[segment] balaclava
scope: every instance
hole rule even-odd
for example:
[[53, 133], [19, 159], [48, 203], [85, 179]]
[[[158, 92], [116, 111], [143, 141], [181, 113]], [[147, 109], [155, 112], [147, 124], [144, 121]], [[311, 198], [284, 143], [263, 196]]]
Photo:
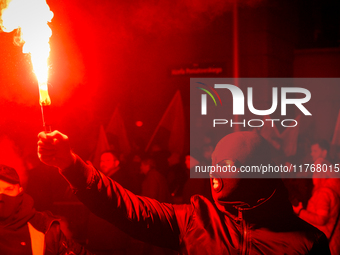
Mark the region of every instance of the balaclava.
[[[269, 198], [273, 193], [277, 185], [277, 179], [270, 179], [248, 178], [250, 177], [249, 173], [241, 173], [237, 171], [234, 173], [225, 173], [222, 175], [218, 173], [211, 174], [211, 183], [212, 195], [215, 202], [221, 205], [229, 204], [239, 207], [246, 207], [250, 208]], [[236, 132], [226, 136], [219, 141], [212, 155], [212, 165], [215, 166], [217, 164], [221, 166], [226, 165], [234, 166], [238, 169], [242, 166], [258, 166], [267, 164], [273, 164], [270, 155], [270, 147], [266, 140], [256, 132]]]
[[[18, 209], [20, 204], [21, 204], [23, 198], [23, 194], [22, 192], [16, 196], [12, 196], [5, 194], [0, 194], [0, 222], [5, 220], [15, 213]], [[4, 181], [11, 184], [20, 184], [20, 180], [18, 175], [15, 169], [12, 168], [4, 165], [0, 165], [0, 180]]]

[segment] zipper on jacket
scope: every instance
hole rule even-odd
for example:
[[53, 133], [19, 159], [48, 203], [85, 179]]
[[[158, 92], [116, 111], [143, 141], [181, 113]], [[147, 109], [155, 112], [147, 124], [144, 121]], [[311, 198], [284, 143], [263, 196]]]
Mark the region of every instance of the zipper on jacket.
[[242, 255], [246, 255], [247, 253], [247, 225], [244, 219], [243, 218], [243, 213], [241, 208], [238, 208], [238, 220], [240, 221], [241, 225], [241, 239], [240, 243], [241, 253]]

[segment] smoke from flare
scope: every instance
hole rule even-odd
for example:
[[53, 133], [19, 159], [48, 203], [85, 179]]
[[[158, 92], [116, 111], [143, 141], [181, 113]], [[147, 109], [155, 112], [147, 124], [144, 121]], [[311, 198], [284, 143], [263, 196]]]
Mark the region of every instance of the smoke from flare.
[[2, 23], [1, 27], [3, 31], [8, 32], [18, 29], [18, 36], [13, 40], [18, 46], [23, 45], [23, 53], [30, 53], [34, 72], [38, 80], [40, 93], [40, 103], [43, 105], [50, 105], [50, 100], [47, 89], [48, 73], [48, 59], [50, 51], [49, 39], [52, 34], [52, 32], [48, 24], [54, 16], [45, 0], [13, 0], [9, 2], [2, 3], [0, 7], [6, 7], [2, 11], [1, 15]]

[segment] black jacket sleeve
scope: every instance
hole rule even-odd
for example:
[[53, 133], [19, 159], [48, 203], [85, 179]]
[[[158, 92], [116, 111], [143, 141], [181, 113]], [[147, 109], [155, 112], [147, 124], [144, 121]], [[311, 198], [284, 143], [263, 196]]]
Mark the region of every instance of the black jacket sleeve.
[[91, 166], [87, 165], [77, 156], [75, 164], [64, 170], [61, 173], [68, 181], [74, 189], [77, 196], [93, 213], [113, 224], [128, 234], [137, 239], [151, 244], [176, 250], [179, 249], [181, 234], [182, 229], [186, 229], [184, 223], [187, 219], [187, 213], [191, 210], [189, 204], [184, 209], [182, 206], [180, 216], [176, 211], [174, 205], [159, 202], [149, 198], [135, 195], [101, 173]]

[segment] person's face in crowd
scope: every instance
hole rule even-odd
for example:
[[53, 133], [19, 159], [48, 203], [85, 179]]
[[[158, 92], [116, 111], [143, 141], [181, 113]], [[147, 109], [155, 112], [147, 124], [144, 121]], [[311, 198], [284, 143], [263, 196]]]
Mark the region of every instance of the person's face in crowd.
[[2, 221], [6, 219], [14, 213], [15, 213], [22, 200], [22, 196], [21, 196], [23, 189], [19, 184], [13, 184], [0, 180], [0, 221]]
[[20, 194], [22, 192], [23, 188], [18, 184], [13, 184], [6, 182], [2, 180], [0, 180], [0, 194], [4, 194], [10, 196], [16, 196]]
[[118, 166], [119, 165], [119, 161], [112, 153], [108, 152], [107, 153], [103, 153], [101, 156], [100, 165], [100, 169], [102, 173], [106, 174], [112, 169]]
[[[223, 176], [218, 176], [220, 175], [214, 173], [210, 173], [210, 177], [212, 192], [213, 190], [212, 195], [215, 201], [223, 200], [223, 199], [227, 197], [232, 200], [235, 195], [233, 194], [242, 180], [238, 178], [238, 174], [239, 170], [238, 167], [235, 173], [228, 173], [228, 175], [233, 178], [220, 178]], [[234, 165], [234, 162], [230, 160], [224, 160], [222, 161], [217, 164], [223, 167], [224, 166], [230, 166], [230, 167]]]
[[311, 155], [313, 159], [313, 161], [315, 161], [320, 158], [324, 159], [325, 157], [326, 159], [327, 154], [327, 150], [322, 149], [318, 144], [313, 144], [311, 147]]
[[147, 174], [151, 168], [151, 167], [148, 161], [142, 161], [141, 164], [140, 169], [142, 174]]

